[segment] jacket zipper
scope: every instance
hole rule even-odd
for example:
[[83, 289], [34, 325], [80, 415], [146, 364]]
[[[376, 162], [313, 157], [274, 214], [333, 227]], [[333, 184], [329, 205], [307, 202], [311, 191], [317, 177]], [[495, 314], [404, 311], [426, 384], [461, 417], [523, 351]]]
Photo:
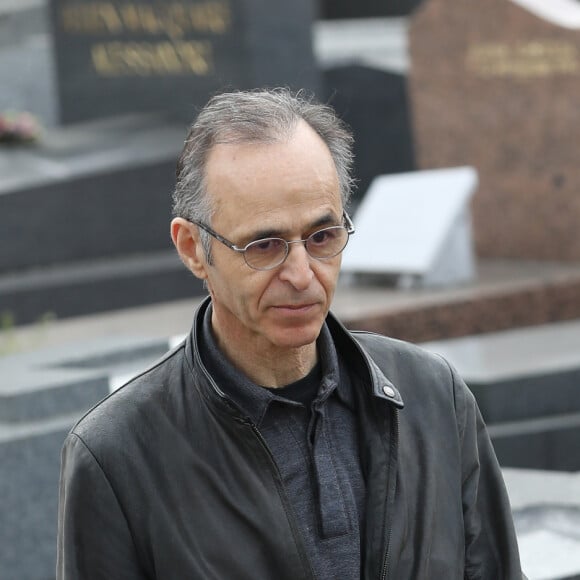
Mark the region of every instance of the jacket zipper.
[[311, 579], [316, 580], [316, 578], [313, 571], [301, 538], [301, 534], [297, 527], [290, 510], [287, 500], [284, 487], [282, 483], [282, 478], [273, 456], [264, 438], [255, 424], [249, 419], [244, 419], [243, 422], [250, 427], [266, 453], [276, 474], [275, 482], [278, 489], [278, 493], [284, 505], [288, 520], [294, 537], [301, 556], [306, 565]]
[[[284, 506], [290, 526], [298, 548], [304, 562], [305, 562], [312, 580], [316, 580], [312, 567], [301, 539], [301, 535], [291, 514], [284, 488], [281, 475], [275, 460], [264, 438], [255, 424], [247, 417], [238, 417], [238, 421], [250, 427], [266, 453], [269, 459], [276, 476], [274, 479], [277, 487], [279, 496]], [[211, 376], [206, 375], [209, 382], [212, 387], [221, 398], [227, 401], [228, 398], [218, 386]]]
[[[392, 407], [392, 417], [393, 421], [392, 434], [390, 445], [389, 470], [389, 484], [386, 514], [387, 536], [383, 560], [383, 565], [380, 580], [386, 580], [388, 577], [390, 558], [390, 547], [392, 532], [392, 526], [390, 525], [389, 510], [392, 501], [394, 501], [394, 490], [392, 480], [391, 478], [394, 476], [394, 458], [399, 437], [399, 424], [398, 409]], [[391, 498], [392, 493], [393, 497]]]
[[[269, 459], [272, 467], [275, 473], [275, 481], [279, 496], [283, 504], [294, 537], [301, 556], [307, 567], [312, 580], [316, 580], [312, 567], [301, 539], [301, 535], [292, 516], [282, 481], [282, 477], [279, 470], [274, 457], [264, 438], [257, 427], [251, 419], [247, 417], [238, 417], [237, 421], [250, 427]], [[222, 391], [212, 377], [207, 374], [205, 375], [212, 387], [219, 396], [226, 401], [230, 401], [223, 391]], [[239, 413], [242, 410], [238, 409]]]

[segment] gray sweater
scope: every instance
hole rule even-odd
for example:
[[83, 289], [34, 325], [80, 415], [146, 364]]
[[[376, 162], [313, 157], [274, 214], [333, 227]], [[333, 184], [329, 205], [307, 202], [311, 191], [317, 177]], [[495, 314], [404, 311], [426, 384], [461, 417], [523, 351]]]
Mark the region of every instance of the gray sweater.
[[240, 408], [259, 430], [271, 451], [279, 469], [314, 571], [318, 580], [359, 580], [361, 570], [361, 549], [364, 514], [365, 483], [360, 465], [355, 403], [352, 391], [352, 383], [345, 368], [341, 368], [329, 330], [324, 326], [318, 340], [319, 364], [303, 379], [285, 387], [274, 389], [256, 385], [234, 367], [218, 348], [211, 329], [211, 309], [207, 309], [204, 321], [201, 354], [204, 363], [218, 385]]

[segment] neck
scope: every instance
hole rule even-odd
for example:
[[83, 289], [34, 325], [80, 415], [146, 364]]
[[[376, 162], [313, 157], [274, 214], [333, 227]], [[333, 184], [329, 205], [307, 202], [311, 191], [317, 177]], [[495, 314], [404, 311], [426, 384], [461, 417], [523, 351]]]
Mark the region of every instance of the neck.
[[309, 344], [301, 347], [289, 349], [272, 347], [264, 348], [260, 345], [252, 345], [245, 342], [239, 343], [231, 340], [231, 336], [224, 339], [218, 332], [214, 332], [220, 349], [235, 367], [242, 372], [255, 384], [270, 387], [282, 387], [292, 383], [304, 377], [313, 369], [317, 362], [317, 354], [316, 343]]

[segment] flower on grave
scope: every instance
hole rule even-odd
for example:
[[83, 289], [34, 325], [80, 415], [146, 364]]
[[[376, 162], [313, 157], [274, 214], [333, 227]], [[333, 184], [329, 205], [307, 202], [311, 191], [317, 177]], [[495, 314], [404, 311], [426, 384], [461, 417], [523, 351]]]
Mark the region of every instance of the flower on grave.
[[8, 112], [0, 114], [0, 143], [8, 144], [31, 143], [39, 139], [41, 132], [40, 126], [36, 118], [31, 114], [27, 112]]

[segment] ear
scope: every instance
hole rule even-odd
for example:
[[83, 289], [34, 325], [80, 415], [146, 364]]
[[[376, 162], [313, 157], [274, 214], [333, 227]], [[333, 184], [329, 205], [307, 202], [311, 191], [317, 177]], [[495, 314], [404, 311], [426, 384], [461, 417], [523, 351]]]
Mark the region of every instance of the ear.
[[186, 220], [178, 217], [171, 220], [171, 237], [179, 255], [185, 266], [197, 277], [204, 280], [207, 279], [207, 265], [197, 226]]

